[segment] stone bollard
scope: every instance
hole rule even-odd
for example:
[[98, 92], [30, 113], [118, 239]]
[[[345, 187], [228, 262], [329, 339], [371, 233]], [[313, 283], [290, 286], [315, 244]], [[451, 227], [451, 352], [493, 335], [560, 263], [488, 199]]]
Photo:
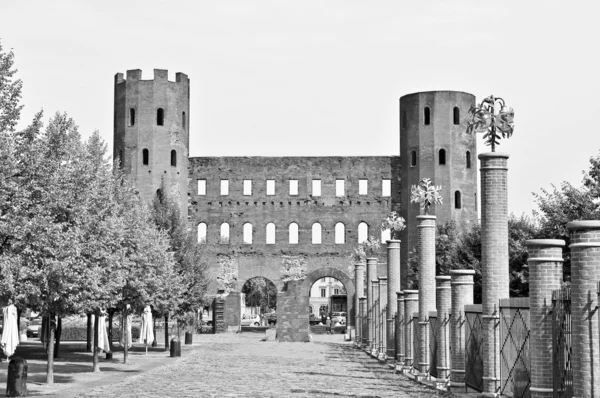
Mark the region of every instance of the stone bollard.
[[414, 325], [412, 314], [418, 311], [418, 306], [419, 294], [418, 290], [404, 290], [404, 303], [405, 307], [404, 312], [404, 327], [405, 359], [405, 366], [403, 369], [403, 373], [410, 372], [416, 360], [414, 357], [414, 334], [413, 329], [418, 325]]
[[373, 297], [372, 318], [371, 330], [372, 330], [370, 347], [371, 351], [371, 355], [377, 356], [378, 352], [379, 344], [378, 335], [379, 337], [379, 332], [378, 323], [380, 318], [379, 309], [379, 280], [377, 279], [371, 281], [372, 291]]
[[449, 324], [451, 309], [451, 276], [436, 276], [436, 280], [437, 284], [436, 289], [437, 320], [436, 343], [437, 351], [436, 355], [437, 379], [445, 383], [450, 374], [450, 354], [449, 350], [450, 342]]
[[480, 173], [481, 177], [481, 211], [482, 279], [482, 299], [483, 365], [483, 393], [490, 396], [497, 393], [500, 386], [500, 355], [499, 312], [498, 307], [500, 299], [509, 298], [508, 216], [507, 199], [507, 164], [508, 154], [493, 152], [478, 155], [481, 163]]
[[[392, 320], [398, 311], [397, 293], [400, 289], [400, 240], [387, 240], [387, 276], [388, 280], [387, 291], [387, 295], [388, 311], [387, 309], [388, 320]], [[394, 324], [391, 328], [388, 326], [387, 331], [386, 354], [387, 358], [395, 359], [397, 349], [394, 331], [396, 328]]]
[[170, 357], [177, 357], [181, 356], [181, 342], [177, 336], [176, 336], [171, 339], [170, 344]]
[[404, 342], [404, 319], [405, 321], [404, 312], [404, 292], [397, 292], [397, 310], [396, 325], [395, 329], [396, 361], [396, 370], [399, 371], [404, 364], [404, 349], [405, 351]]
[[378, 355], [378, 359], [382, 360], [386, 360], [387, 326], [388, 311], [387, 307], [388, 305], [387, 300], [388, 296], [387, 292], [388, 288], [387, 283], [387, 277], [379, 277], [379, 317], [380, 315], [379, 324], [379, 334], [378, 338], [379, 344]]
[[473, 290], [474, 286], [473, 277], [476, 271], [472, 270], [450, 270], [451, 282], [451, 306], [450, 329], [451, 368], [450, 373], [450, 387], [465, 387], [465, 364], [466, 322], [464, 306], [473, 304]]
[[355, 333], [357, 344], [360, 344], [361, 334], [361, 328], [360, 324], [361, 320], [360, 316], [360, 297], [364, 297], [364, 287], [365, 265], [360, 263], [356, 263], [354, 272], [355, 280]]
[[571, 235], [570, 249], [571, 253], [571, 293], [573, 380], [573, 397], [600, 398], [600, 364], [599, 317], [598, 282], [600, 278], [600, 221], [596, 220], [576, 221], [568, 223], [567, 227]]
[[366, 269], [367, 299], [366, 305], [367, 315], [367, 331], [366, 336], [367, 344], [366, 349], [370, 352], [372, 348], [372, 344], [374, 336], [374, 329], [373, 331], [374, 322], [373, 317], [374, 319], [373, 309], [375, 301], [375, 297], [373, 293], [373, 287], [372, 282], [377, 276], [377, 258], [367, 258], [366, 261], [367, 264]]
[[429, 343], [429, 312], [436, 311], [435, 274], [435, 245], [436, 217], [428, 215], [417, 216], [418, 223], [418, 246], [419, 276], [419, 356], [417, 365], [420, 373], [418, 377], [422, 379], [429, 377], [429, 370], [430, 366], [429, 359], [430, 354]]
[[552, 337], [553, 330], [552, 315], [552, 291], [561, 287], [563, 276], [563, 266], [562, 249], [565, 245], [564, 240], [542, 239], [526, 240], [528, 252], [530, 319], [530, 373], [531, 385], [530, 390], [532, 398], [553, 398]]

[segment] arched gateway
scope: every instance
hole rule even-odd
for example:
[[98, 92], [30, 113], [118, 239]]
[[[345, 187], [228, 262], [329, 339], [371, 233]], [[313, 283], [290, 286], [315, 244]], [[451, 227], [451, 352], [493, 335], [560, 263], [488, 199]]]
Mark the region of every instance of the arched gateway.
[[309, 341], [309, 295], [311, 287], [317, 280], [327, 277], [333, 277], [343, 283], [346, 288], [347, 294], [347, 302], [349, 326], [354, 326], [354, 304], [355, 286], [353, 281], [346, 273], [336, 268], [326, 267], [315, 270], [309, 273], [305, 279], [301, 281], [289, 281], [282, 292], [278, 294], [277, 304], [277, 339], [280, 341], [290, 341], [305, 342]]

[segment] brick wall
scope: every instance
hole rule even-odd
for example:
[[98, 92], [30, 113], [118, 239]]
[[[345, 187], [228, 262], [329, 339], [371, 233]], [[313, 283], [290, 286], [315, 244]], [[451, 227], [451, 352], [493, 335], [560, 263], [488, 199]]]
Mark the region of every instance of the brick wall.
[[451, 307], [450, 330], [451, 368], [451, 382], [453, 386], [462, 387], [465, 381], [465, 355], [466, 331], [465, 305], [469, 305], [473, 304], [473, 289], [474, 285], [473, 278], [475, 270], [450, 270], [451, 282]]
[[449, 319], [451, 311], [451, 276], [437, 276], [436, 281], [437, 285], [436, 290], [437, 320], [436, 344], [437, 348], [437, 378], [446, 380], [450, 373], [450, 354], [449, 349], [450, 343], [449, 339], [450, 335], [449, 323]]
[[418, 223], [419, 265], [419, 310], [420, 346], [418, 362], [419, 368], [422, 373], [429, 372], [429, 313], [436, 310], [436, 293], [435, 270], [435, 244], [436, 216], [422, 216], [417, 216]]

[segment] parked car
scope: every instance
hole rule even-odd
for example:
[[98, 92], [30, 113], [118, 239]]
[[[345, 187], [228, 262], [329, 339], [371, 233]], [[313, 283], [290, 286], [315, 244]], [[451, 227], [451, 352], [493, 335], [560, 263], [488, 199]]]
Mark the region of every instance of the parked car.
[[346, 321], [346, 312], [333, 312], [331, 316], [332, 325], [336, 326], [336, 323], [339, 323], [341, 325], [345, 325]]
[[27, 328], [27, 337], [38, 337], [40, 334], [42, 323], [42, 319], [40, 318], [34, 318], [29, 324]]
[[241, 322], [241, 326], [260, 326], [261, 319], [259, 315], [249, 315], [243, 314]]

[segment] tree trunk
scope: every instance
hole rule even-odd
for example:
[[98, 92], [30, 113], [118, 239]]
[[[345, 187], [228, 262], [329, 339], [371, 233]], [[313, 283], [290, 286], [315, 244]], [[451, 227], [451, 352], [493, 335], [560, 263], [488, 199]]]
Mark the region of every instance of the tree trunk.
[[113, 320], [115, 309], [110, 308], [108, 312], [109, 324], [108, 329], [108, 333], [109, 347], [111, 352], [114, 351], [113, 342]]
[[94, 328], [93, 351], [93, 372], [96, 372], [94, 373], [100, 372], [99, 362], [98, 347], [98, 331], [99, 331], [98, 327], [99, 327], [98, 323], [100, 312], [96, 311], [94, 318]]
[[21, 310], [17, 308], [17, 328], [19, 336], [19, 340], [20, 342], [21, 329], [20, 325], [21, 317]]
[[58, 318], [56, 331], [55, 336], [56, 341], [54, 347], [54, 358], [59, 358], [59, 350], [61, 338], [62, 330], [62, 318], [59, 316]]
[[164, 317], [165, 322], [164, 327], [165, 348], [165, 351], [169, 350], [169, 344], [168, 325], [168, 321], [169, 317], [167, 313]]
[[153, 317], [153, 331], [154, 339], [152, 343], [152, 347], [157, 347], [156, 330], [156, 317]]
[[55, 327], [52, 323], [54, 316], [50, 316], [49, 321], [49, 337], [47, 355], [47, 379], [46, 383], [49, 385], [53, 385], [54, 381], [53, 367], [54, 361], [54, 349]]
[[91, 351], [92, 347], [92, 326], [91, 313], [87, 313], [87, 338], [86, 343], [87, 341], [86, 347], [86, 351]]
[[126, 323], [127, 325], [127, 312], [125, 308], [122, 312], [122, 334], [121, 334], [123, 342], [124, 354], [124, 364], [127, 364], [128, 354], [128, 338], [127, 333], [128, 329]]

